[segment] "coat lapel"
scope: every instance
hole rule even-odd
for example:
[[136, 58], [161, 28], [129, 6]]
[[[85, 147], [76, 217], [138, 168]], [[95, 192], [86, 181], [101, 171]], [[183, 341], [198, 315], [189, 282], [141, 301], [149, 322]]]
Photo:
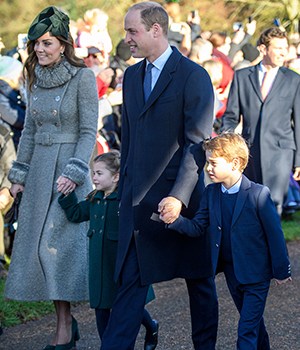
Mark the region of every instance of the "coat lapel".
[[218, 186], [213, 186], [214, 190], [212, 202], [213, 200], [214, 205], [214, 212], [219, 226], [221, 227], [222, 223], [221, 212], [221, 184], [216, 185]]
[[238, 218], [243, 208], [248, 195], [248, 190], [250, 187], [251, 186], [250, 181], [248, 178], [243, 175], [242, 178], [241, 186], [239, 191], [238, 194], [234, 211], [232, 219], [232, 223], [231, 226], [233, 226]]
[[263, 102], [259, 80], [259, 65], [255, 65], [250, 71], [249, 77], [254, 90], [257, 95], [262, 102]]
[[[173, 51], [173, 52], [167, 61], [160, 75], [158, 80], [155, 85], [147, 101], [142, 109], [140, 116], [148, 109], [150, 108], [153, 103], [157, 100], [162, 93], [167, 87], [171, 81], [173, 77], [173, 75], [176, 70], [178, 63], [182, 57], [182, 56], [176, 48], [172, 47]], [[142, 95], [143, 95], [143, 81], [141, 84], [141, 90], [140, 88]], [[145, 65], [146, 64], [142, 65], [144, 70], [145, 70]], [[140, 76], [144, 77], [144, 72], [141, 76], [141, 73]], [[144, 97], [142, 96], [142, 101], [144, 101]]]
[[286, 80], [284, 78], [286, 70], [286, 68], [282, 67], [278, 69], [278, 71], [274, 81], [270, 90], [265, 100], [266, 101], [275, 97], [278, 99], [279, 94], [280, 96], [279, 91], [281, 90], [282, 86]]
[[135, 103], [137, 107], [137, 110], [142, 111], [144, 108], [144, 98], [143, 87], [143, 83], [145, 72], [146, 61], [145, 59], [138, 65], [133, 81], [133, 90], [131, 91], [127, 91], [128, 94], [135, 97]]

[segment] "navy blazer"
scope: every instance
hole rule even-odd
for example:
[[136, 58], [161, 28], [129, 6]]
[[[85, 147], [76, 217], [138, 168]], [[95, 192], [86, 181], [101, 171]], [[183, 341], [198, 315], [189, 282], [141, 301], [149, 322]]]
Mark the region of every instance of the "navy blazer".
[[[200, 278], [212, 275], [209, 252], [206, 248], [206, 238], [200, 238], [196, 241], [187, 237], [174, 237], [165, 227], [164, 223], [155, 220], [159, 203], [165, 196], [174, 196], [183, 202], [187, 215], [193, 215], [197, 209], [200, 192], [197, 184], [199, 176], [205, 163], [205, 157], [200, 143], [212, 133], [214, 96], [212, 85], [208, 74], [204, 69], [179, 53], [175, 47], [173, 52], [167, 61], [148, 100], [144, 104], [143, 81], [145, 70], [145, 60], [130, 67], [125, 71], [123, 86], [122, 142], [121, 157], [121, 168], [119, 188], [120, 204], [120, 225], [119, 246], [116, 269], [117, 278], [121, 270], [134, 233], [142, 284], [149, 284], [178, 277], [189, 278]], [[199, 251], [203, 251], [202, 258], [198, 259]]]
[[[267, 187], [250, 181], [247, 177], [243, 175], [241, 185], [236, 202], [231, 225], [231, 242], [233, 266], [236, 278], [240, 283], [245, 284], [256, 283], [266, 281], [274, 278], [282, 280], [290, 276], [290, 265], [286, 245], [279, 218]], [[181, 216], [173, 224], [169, 225], [169, 228], [192, 237], [196, 237], [206, 233], [210, 236], [212, 243], [212, 256], [215, 273], [217, 269], [220, 248], [222, 232], [221, 207], [221, 184], [217, 183], [208, 185], [203, 196], [199, 209], [194, 218], [190, 220]]]

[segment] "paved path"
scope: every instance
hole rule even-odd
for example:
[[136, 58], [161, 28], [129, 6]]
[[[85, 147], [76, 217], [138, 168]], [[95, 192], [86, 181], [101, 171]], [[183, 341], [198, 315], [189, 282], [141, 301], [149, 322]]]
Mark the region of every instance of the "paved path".
[[[270, 337], [272, 350], [300, 350], [300, 240], [288, 244], [293, 270], [293, 282], [287, 285], [277, 286], [272, 285], [265, 312], [265, 318]], [[149, 305], [148, 309], [151, 313], [160, 323], [159, 344], [156, 350], [191, 350], [189, 311], [185, 285], [181, 279], [155, 285], [156, 300]], [[55, 317], [51, 315], [29, 323], [4, 330], [4, 334], [0, 338], [0, 350], [42, 350], [55, 326]], [[220, 317], [218, 339], [216, 350], [234, 350], [238, 315], [228, 294], [223, 276], [219, 275], [217, 281], [220, 310]], [[84, 304], [74, 308], [73, 313], [79, 322], [81, 338], [77, 345], [77, 350], [99, 349], [99, 342], [94, 320], [94, 313]], [[144, 333], [142, 328], [136, 343], [136, 350], [142, 350]]]

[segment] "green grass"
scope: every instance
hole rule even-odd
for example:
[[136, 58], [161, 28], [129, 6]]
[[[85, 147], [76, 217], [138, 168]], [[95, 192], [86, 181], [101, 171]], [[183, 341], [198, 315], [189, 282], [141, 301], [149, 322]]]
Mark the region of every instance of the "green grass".
[[288, 218], [287, 218], [284, 220], [282, 220], [282, 226], [284, 233], [285, 239], [288, 241], [299, 239], [300, 239], [300, 211], [297, 211], [297, 212], [293, 214]]
[[54, 312], [54, 307], [52, 302], [22, 302], [7, 300], [5, 300], [4, 295], [4, 290], [5, 280], [3, 277], [0, 281], [0, 320], [2, 327], [8, 327], [12, 326], [32, 320], [38, 319], [47, 314]]
[[[8, 327], [23, 323], [27, 321], [32, 320], [38, 319], [47, 314], [54, 312], [53, 302], [23, 302], [11, 301], [5, 300], [4, 295], [4, 289], [5, 279], [0, 279], [0, 321], [3, 327]], [[289, 217], [282, 221], [282, 225], [285, 237], [287, 241], [295, 240], [300, 238], [300, 210], [298, 212]]]

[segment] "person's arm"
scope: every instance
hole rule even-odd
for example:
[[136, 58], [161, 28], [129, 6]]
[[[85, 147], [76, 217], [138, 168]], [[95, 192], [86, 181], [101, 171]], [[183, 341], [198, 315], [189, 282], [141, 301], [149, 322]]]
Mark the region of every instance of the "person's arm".
[[[8, 175], [8, 178], [11, 183], [21, 185], [21, 188], [19, 185], [17, 192], [20, 192], [25, 183], [27, 175], [29, 171], [32, 156], [34, 147], [34, 136], [36, 132], [36, 127], [34, 117], [31, 113], [30, 107], [28, 104], [26, 111], [25, 123], [24, 126], [18, 147], [17, 158], [13, 163], [12, 167]], [[29, 102], [30, 90], [27, 91], [28, 100]]]
[[180, 51], [183, 55], [188, 56], [191, 50], [192, 43], [191, 36], [191, 27], [185, 22], [179, 22], [181, 23], [181, 27], [180, 34], [182, 34], [183, 37], [179, 48]]
[[230, 88], [230, 89], [227, 102], [226, 110], [223, 116], [222, 120], [222, 124], [221, 131], [234, 131], [238, 125], [239, 124], [241, 115], [240, 116], [239, 95], [239, 91], [238, 72], [235, 72], [234, 75]]
[[196, 67], [196, 69], [192, 70], [182, 87], [184, 90], [184, 101], [185, 101], [183, 114], [184, 122], [184, 137], [185, 143], [183, 147], [183, 152], [175, 183], [168, 196], [161, 201], [158, 209], [166, 215], [168, 210], [169, 222], [172, 222], [178, 218], [182, 205], [187, 207], [192, 193], [196, 185], [199, 176], [205, 164], [205, 155], [202, 146], [202, 141], [211, 136], [213, 122], [214, 100], [214, 93], [210, 78], [207, 72], [201, 67]]
[[293, 127], [294, 137], [296, 145], [296, 149], [294, 159], [294, 178], [296, 181], [300, 181], [300, 82], [299, 82], [297, 87], [296, 92], [294, 99], [293, 114]]
[[98, 113], [98, 101], [95, 77], [92, 71], [88, 69], [82, 69], [80, 80], [78, 84], [78, 94], [77, 99], [78, 103], [79, 123], [79, 136], [73, 156], [69, 160], [61, 175], [62, 177], [70, 180], [78, 186], [82, 185], [89, 174], [89, 161], [95, 144], [97, 127]]
[[[14, 107], [11, 106], [9, 98], [1, 93], [1, 89], [0, 91], [0, 115], [1, 119], [8, 123], [11, 126], [13, 126], [18, 129], [22, 129], [24, 125], [25, 115], [25, 108], [24, 103], [21, 99], [19, 104], [17, 103], [17, 99], [14, 103]], [[17, 92], [15, 92], [16, 100], [17, 98]]]
[[63, 195], [61, 195], [58, 199], [58, 201], [63, 210], [64, 210], [67, 217], [69, 221], [76, 223], [80, 223], [81, 222], [90, 220], [90, 201], [85, 200], [78, 203], [78, 200], [76, 195], [74, 191], [67, 196]]
[[254, 34], [256, 29], [256, 22], [257, 21], [253, 20], [251, 22], [246, 24], [246, 33], [243, 28], [242, 28], [236, 32], [232, 39], [229, 52], [228, 55], [231, 59], [232, 60], [234, 56], [243, 46], [244, 45], [249, 42], [251, 38]]
[[272, 269], [274, 278], [279, 281], [287, 279], [291, 276], [291, 271], [286, 244], [285, 241], [283, 231], [282, 231], [280, 219], [273, 201], [272, 201], [269, 189], [264, 185], [261, 190], [257, 199], [257, 210], [263, 229], [265, 233], [270, 254]]
[[206, 190], [203, 195], [200, 204], [199, 208], [195, 216], [191, 219], [186, 218], [181, 215], [173, 223], [169, 223], [167, 219], [166, 219], [162, 213], [159, 218], [166, 223], [168, 229], [174, 230], [182, 234], [186, 235], [190, 237], [198, 237], [202, 235], [206, 232], [206, 229], [209, 225], [209, 221], [208, 198], [208, 191]]

